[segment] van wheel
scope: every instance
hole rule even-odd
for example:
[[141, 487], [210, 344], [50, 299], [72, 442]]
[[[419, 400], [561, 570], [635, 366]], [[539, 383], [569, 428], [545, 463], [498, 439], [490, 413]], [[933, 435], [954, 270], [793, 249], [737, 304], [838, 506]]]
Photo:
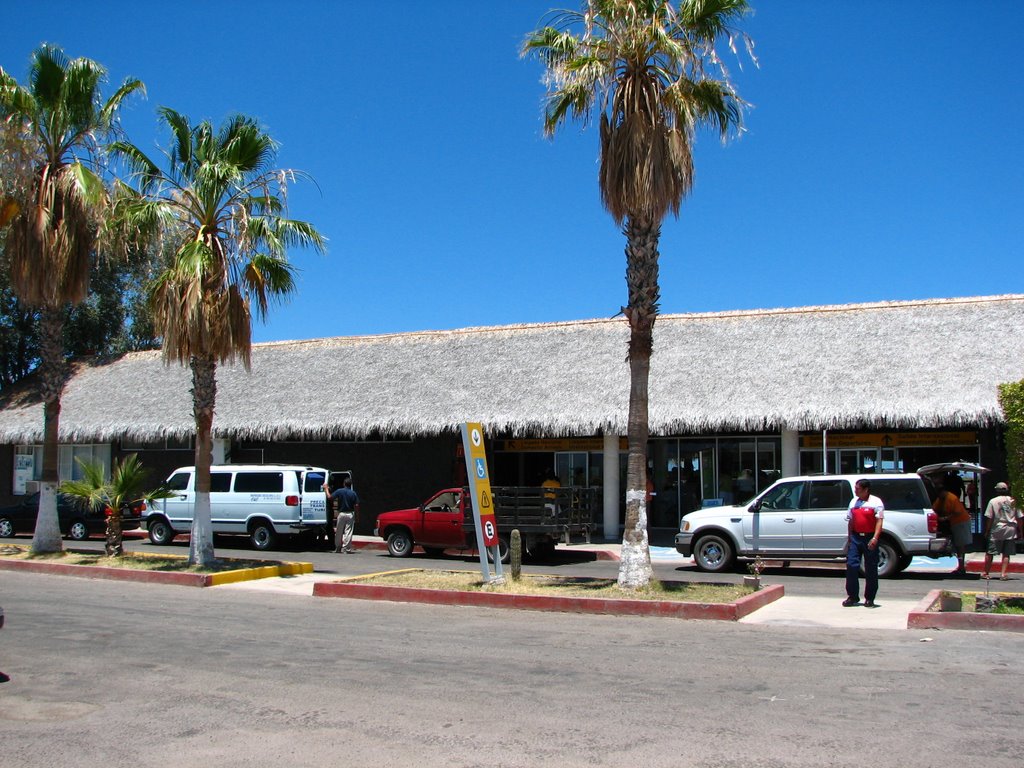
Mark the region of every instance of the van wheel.
[[732, 546], [723, 536], [715, 534], [708, 534], [699, 539], [694, 550], [694, 559], [697, 566], [702, 571], [718, 573], [724, 571], [730, 567], [734, 559]]
[[413, 542], [409, 533], [403, 529], [390, 534], [387, 539], [388, 550], [390, 555], [396, 557], [406, 557], [411, 554], [413, 547]]
[[274, 529], [270, 524], [264, 521], [255, 522], [250, 531], [250, 540], [253, 548], [262, 551], [270, 549], [276, 541], [276, 535]]
[[175, 533], [166, 520], [158, 519], [149, 523], [148, 528], [149, 538], [152, 544], [157, 545], [166, 545], [171, 543], [175, 537]]

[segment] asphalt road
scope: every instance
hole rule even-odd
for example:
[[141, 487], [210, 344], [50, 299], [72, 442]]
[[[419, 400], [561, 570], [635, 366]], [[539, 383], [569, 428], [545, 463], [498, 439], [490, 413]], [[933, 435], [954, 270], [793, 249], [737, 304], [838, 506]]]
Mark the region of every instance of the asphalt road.
[[[610, 765], [761, 767], [900, 766], [971, 762], [988, 767], [1020, 765], [1020, 740], [1014, 717], [1024, 704], [1017, 678], [1024, 636], [1006, 633], [818, 629], [349, 601], [224, 588], [196, 589], [3, 572], [0, 593], [8, 624], [0, 633], [0, 666], [13, 680], [0, 688], [0, 766], [264, 766], [597, 766]], [[349, 558], [323, 553], [311, 557], [346, 573], [374, 570], [395, 560], [366, 552]], [[840, 575], [779, 575], [813, 589], [841, 589]], [[565, 563], [556, 569], [616, 572], [615, 563]], [[926, 588], [915, 579], [884, 582], [883, 589]]]

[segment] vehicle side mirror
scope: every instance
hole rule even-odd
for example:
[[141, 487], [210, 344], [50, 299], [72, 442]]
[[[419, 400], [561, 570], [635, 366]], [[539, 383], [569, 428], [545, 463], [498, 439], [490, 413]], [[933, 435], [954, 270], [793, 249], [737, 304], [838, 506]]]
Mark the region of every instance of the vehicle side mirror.
[[748, 508], [750, 512], [759, 512], [762, 507], [762, 502], [760, 499], [756, 499]]

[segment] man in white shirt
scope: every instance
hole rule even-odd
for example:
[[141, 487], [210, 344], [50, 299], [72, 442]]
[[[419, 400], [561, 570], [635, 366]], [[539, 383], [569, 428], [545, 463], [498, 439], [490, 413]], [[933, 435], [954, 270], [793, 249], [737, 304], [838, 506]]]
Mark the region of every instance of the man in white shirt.
[[865, 566], [865, 607], [872, 608], [879, 607], [875, 602], [878, 585], [878, 545], [883, 523], [884, 505], [879, 498], [870, 494], [871, 482], [866, 479], [859, 479], [855, 485], [855, 498], [851, 501], [847, 515], [849, 539], [847, 549], [846, 583], [847, 599], [842, 603], [846, 608], [860, 605], [859, 592], [859, 573], [862, 558]]

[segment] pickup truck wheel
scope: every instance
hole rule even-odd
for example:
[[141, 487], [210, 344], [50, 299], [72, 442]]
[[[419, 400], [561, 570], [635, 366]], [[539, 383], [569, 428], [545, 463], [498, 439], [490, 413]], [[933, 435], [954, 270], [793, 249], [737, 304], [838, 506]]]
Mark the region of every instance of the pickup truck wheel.
[[[899, 568], [900, 552], [890, 540], [886, 539], [882, 539], [879, 543], [878, 548], [878, 578], [889, 578], [895, 576], [901, 569]], [[862, 561], [861, 566], [862, 575], [864, 571], [864, 564]]]
[[413, 542], [410, 534], [406, 531], [402, 530], [391, 533], [388, 537], [387, 542], [389, 554], [395, 557], [406, 557], [411, 554], [413, 547]]
[[724, 571], [730, 567], [734, 559], [733, 546], [722, 536], [715, 534], [708, 534], [699, 539], [694, 550], [694, 559], [697, 566], [700, 570], [717, 573]]
[[[501, 563], [508, 563], [510, 559], [510, 549], [508, 540], [504, 536], [499, 536], [498, 541], [498, 552]], [[493, 562], [492, 550], [488, 547], [487, 556], [489, 562]]]
[[149, 523], [148, 528], [149, 538], [152, 544], [157, 545], [166, 545], [171, 543], [175, 536], [175, 533], [168, 523], [164, 519], [159, 519]]
[[268, 523], [264, 521], [260, 521], [253, 524], [250, 533], [250, 540], [253, 548], [262, 551], [270, 549], [274, 543], [276, 538], [275, 532], [272, 526]]

